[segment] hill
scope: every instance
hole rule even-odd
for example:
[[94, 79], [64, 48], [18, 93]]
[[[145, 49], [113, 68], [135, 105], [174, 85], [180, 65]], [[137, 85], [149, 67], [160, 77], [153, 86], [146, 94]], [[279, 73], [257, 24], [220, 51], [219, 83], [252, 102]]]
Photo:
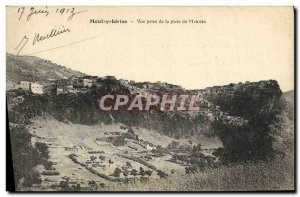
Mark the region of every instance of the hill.
[[31, 56], [18, 56], [6, 53], [6, 72], [7, 86], [15, 84], [21, 81], [46, 81], [58, 79], [62, 79], [67, 78], [73, 75], [80, 76], [85, 75], [78, 71], [73, 70], [64, 66], [59, 65], [48, 60], [45, 60], [37, 57]]
[[294, 106], [294, 90], [289, 90], [291, 91], [284, 92], [283, 95], [287, 102], [293, 106]]

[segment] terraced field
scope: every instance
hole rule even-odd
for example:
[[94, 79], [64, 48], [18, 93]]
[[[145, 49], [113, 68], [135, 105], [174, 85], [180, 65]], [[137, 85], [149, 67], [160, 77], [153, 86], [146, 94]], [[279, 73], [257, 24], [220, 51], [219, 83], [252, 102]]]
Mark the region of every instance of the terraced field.
[[[47, 144], [50, 158], [49, 159], [52, 164], [51, 170], [45, 170], [42, 165], [38, 166], [38, 170], [41, 174], [43, 189], [54, 189], [60, 186], [62, 182], [66, 182], [71, 185], [79, 185], [84, 188], [92, 181], [104, 187], [113, 182], [130, 182], [143, 179], [159, 179], [159, 170], [169, 175], [176, 174], [185, 174], [185, 166], [181, 164], [172, 162], [171, 159], [174, 152], [167, 152], [161, 153], [159, 148], [165, 148], [174, 141], [182, 145], [187, 145], [191, 143], [199, 143], [199, 139], [195, 142], [185, 139], [177, 140], [173, 138], [159, 134], [158, 132], [134, 127], [134, 135], [128, 133], [128, 128], [124, 125], [117, 123], [109, 125], [102, 124], [90, 126], [77, 124], [60, 122], [48, 115], [44, 115], [33, 120], [33, 124], [29, 127], [29, 131], [33, 134], [32, 143], [41, 142]], [[219, 141], [215, 139], [203, 137], [203, 149], [209, 153], [209, 151], [222, 145]], [[140, 169], [152, 172], [150, 176], [145, 173], [141, 173]], [[115, 172], [117, 168], [121, 170], [116, 176]], [[136, 174], [131, 172], [136, 170]]]

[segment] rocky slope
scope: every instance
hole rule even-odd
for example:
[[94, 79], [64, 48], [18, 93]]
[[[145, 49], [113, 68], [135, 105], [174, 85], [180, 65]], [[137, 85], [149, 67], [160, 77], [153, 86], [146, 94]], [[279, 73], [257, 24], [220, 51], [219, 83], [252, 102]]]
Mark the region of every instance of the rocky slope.
[[18, 56], [6, 53], [6, 76], [8, 85], [12, 85], [18, 82], [23, 81], [46, 81], [54, 79], [61, 79], [70, 77], [72, 75], [82, 76], [84, 73], [70, 69], [47, 60], [32, 56]]

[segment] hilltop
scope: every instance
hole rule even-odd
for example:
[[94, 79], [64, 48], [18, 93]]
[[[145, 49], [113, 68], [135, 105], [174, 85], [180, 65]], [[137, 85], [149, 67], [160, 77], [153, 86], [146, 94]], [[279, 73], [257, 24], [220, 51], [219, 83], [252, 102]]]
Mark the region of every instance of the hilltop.
[[78, 76], [83, 76], [84, 74], [78, 71], [75, 71], [71, 69], [61, 65], [59, 65], [48, 60], [44, 60], [44, 59], [32, 56], [17, 56], [12, 54], [6, 53], [6, 77], [8, 85], [13, 85], [21, 81], [47, 81], [51, 80], [64, 79], [68, 78], [73, 75]]

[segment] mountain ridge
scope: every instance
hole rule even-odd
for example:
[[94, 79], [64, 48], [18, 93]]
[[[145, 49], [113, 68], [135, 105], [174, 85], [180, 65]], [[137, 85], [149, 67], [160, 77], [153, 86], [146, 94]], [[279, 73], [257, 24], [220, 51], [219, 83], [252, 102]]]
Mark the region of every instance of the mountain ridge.
[[21, 81], [45, 81], [61, 79], [67, 78], [73, 75], [81, 76], [85, 75], [79, 71], [75, 71], [71, 69], [66, 67], [38, 57], [32, 56], [17, 56], [12, 54], [6, 53], [6, 70], [7, 80], [13, 83], [17, 83]]
[[[86, 74], [66, 67], [38, 57], [32, 56], [19, 56], [8, 53], [6, 53], [6, 64], [7, 62], [6, 68], [7, 78], [6, 76], [7, 83], [11, 83], [15, 84], [23, 80], [30, 81], [47, 81], [51, 80], [64, 79], [68, 78], [72, 76], [84, 76], [88, 74]], [[293, 93], [294, 89], [289, 91], [286, 91], [284, 95], [286, 99], [288, 99], [289, 103], [293, 103], [293, 99], [294, 95]], [[185, 90], [195, 91], [199, 91], [211, 88], [217, 87], [230, 86], [230, 84], [223, 84], [225, 85], [218, 86], [208, 87], [200, 89], [187, 89], [181, 88]], [[149, 83], [149, 82], [136, 82], [136, 87], [143, 83]], [[179, 87], [181, 87], [173, 84], [168, 84], [170, 85]], [[260, 83], [258, 82], [252, 82], [255, 83]], [[150, 82], [151, 83], [155, 82]]]

